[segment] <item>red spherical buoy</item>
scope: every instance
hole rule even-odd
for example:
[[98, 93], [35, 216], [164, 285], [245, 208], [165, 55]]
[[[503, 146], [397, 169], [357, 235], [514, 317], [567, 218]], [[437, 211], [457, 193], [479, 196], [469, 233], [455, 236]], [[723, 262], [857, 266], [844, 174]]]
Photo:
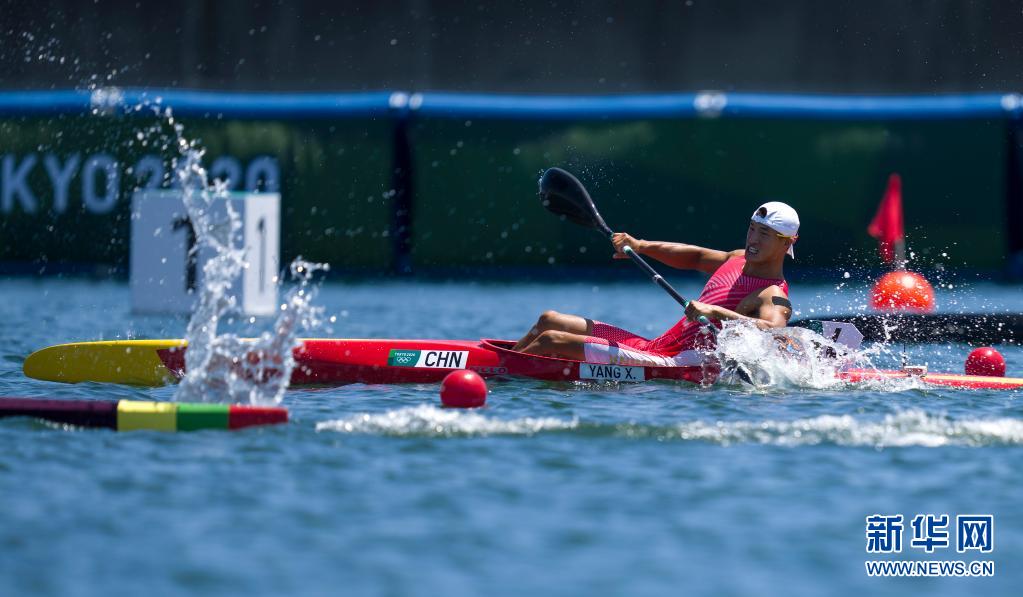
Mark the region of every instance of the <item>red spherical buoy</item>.
[[891, 312], [895, 311], [921, 313], [933, 312], [935, 308], [934, 291], [930, 283], [922, 276], [916, 273], [900, 270], [885, 274], [874, 286], [871, 293], [870, 304], [872, 308], [881, 311]]
[[969, 375], [978, 375], [1004, 377], [1006, 372], [1006, 364], [1004, 358], [998, 351], [991, 347], [981, 347], [974, 350], [969, 354], [965, 363], [965, 372]]
[[448, 374], [442, 381], [440, 393], [442, 404], [447, 407], [458, 408], [476, 408], [484, 405], [486, 401], [487, 389], [486, 383], [480, 375], [470, 370], [457, 370]]

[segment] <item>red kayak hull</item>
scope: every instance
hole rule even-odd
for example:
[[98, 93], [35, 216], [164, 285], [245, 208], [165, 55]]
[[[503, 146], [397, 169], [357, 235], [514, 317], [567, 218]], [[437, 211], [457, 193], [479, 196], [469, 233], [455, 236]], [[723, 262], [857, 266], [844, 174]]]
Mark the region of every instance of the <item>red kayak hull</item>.
[[697, 367], [643, 367], [594, 364], [571, 360], [529, 355], [511, 351], [512, 342], [499, 340], [329, 340], [306, 340], [295, 353], [298, 364], [292, 378], [293, 385], [334, 385], [350, 383], [386, 384], [395, 383], [433, 383], [441, 381], [450, 372], [459, 369], [473, 370], [485, 378], [522, 377], [552, 381], [588, 381], [637, 382], [655, 379], [682, 381], [696, 384], [716, 382], [719, 370], [716, 366]]
[[[595, 364], [571, 360], [522, 354], [510, 350], [513, 342], [498, 340], [329, 340], [308, 340], [294, 353], [299, 364], [293, 376], [293, 384], [336, 385], [350, 383], [386, 384], [399, 383], [437, 383], [455, 369], [471, 369], [486, 378], [521, 377], [552, 381], [584, 381], [639, 382], [657, 379], [702, 384], [714, 383], [721, 372], [716, 364], [686, 367], [645, 367]], [[900, 371], [853, 369], [839, 373], [840, 378], [851, 383], [916, 378], [928, 385], [967, 389], [993, 389], [1002, 390], [1023, 389], [1023, 378], [1014, 378], [932, 373], [921, 375]], [[397, 362], [403, 357], [416, 360], [404, 366]]]

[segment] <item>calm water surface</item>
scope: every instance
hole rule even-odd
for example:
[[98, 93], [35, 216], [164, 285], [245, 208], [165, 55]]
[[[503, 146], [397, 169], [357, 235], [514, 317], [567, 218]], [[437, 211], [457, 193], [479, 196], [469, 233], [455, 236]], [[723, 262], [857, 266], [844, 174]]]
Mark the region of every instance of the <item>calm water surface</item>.
[[[430, 595], [525, 594], [605, 595], [688, 594], [1018, 594], [1023, 558], [1023, 510], [1019, 505], [1023, 472], [1023, 411], [1018, 393], [924, 389], [698, 388], [661, 384], [601, 388], [521, 381], [492, 384], [488, 407], [471, 413], [440, 410], [435, 386], [363, 387], [289, 391], [290, 425], [238, 432], [134, 433], [65, 429], [29, 420], [0, 420], [0, 491], [4, 504], [0, 534], [0, 591], [4, 594], [155, 595], [188, 593]], [[337, 321], [317, 335], [359, 337], [516, 338], [546, 307], [587, 315], [653, 335], [674, 323], [678, 309], [655, 288], [642, 284], [495, 284], [394, 282], [326, 285], [318, 300]], [[52, 280], [0, 280], [0, 395], [52, 397], [170, 399], [174, 388], [143, 389], [92, 384], [72, 386], [28, 380], [20, 373], [24, 356], [45, 345], [77, 340], [181, 336], [184, 319], [132, 316], [126, 284]], [[985, 579], [875, 579], [865, 575], [865, 515], [994, 514], [996, 577]], [[1020, 288], [982, 285], [938, 293], [945, 310], [1023, 309]], [[865, 302], [864, 288], [797, 285], [793, 298], [802, 315], [853, 311]], [[911, 358], [936, 370], [961, 371], [968, 346], [911, 346]], [[909, 547], [908, 523], [902, 559], [978, 559], [951, 548], [930, 556]], [[1006, 347], [1009, 374], [1023, 375], [1023, 349]], [[679, 285], [684, 295], [699, 291], [692, 283]]]

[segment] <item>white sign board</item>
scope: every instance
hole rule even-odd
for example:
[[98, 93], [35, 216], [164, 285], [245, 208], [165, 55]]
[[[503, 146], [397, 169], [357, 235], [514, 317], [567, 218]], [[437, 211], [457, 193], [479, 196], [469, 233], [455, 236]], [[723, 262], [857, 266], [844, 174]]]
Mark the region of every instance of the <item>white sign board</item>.
[[[184, 206], [181, 190], [142, 190], [135, 193], [132, 200], [130, 271], [132, 311], [154, 313], [189, 313], [203, 285], [203, 265], [212, 256], [209, 248], [197, 249], [197, 238]], [[242, 224], [235, 243], [245, 249], [244, 258], [247, 264], [231, 289], [241, 313], [249, 315], [269, 315], [277, 311], [277, 278], [279, 266], [280, 195], [276, 193], [230, 193], [226, 198], [214, 200], [212, 218], [226, 222], [228, 201]]]

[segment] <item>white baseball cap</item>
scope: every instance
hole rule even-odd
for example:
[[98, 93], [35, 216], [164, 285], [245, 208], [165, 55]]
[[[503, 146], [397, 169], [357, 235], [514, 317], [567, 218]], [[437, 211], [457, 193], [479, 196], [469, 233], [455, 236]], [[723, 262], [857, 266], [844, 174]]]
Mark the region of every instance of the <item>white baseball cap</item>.
[[[752, 221], [769, 227], [778, 233], [795, 241], [797, 237], [800, 223], [797, 212], [790, 206], [781, 202], [772, 201], [765, 203], [755, 210], [751, 218]], [[793, 246], [790, 245], [786, 254], [794, 258]]]

